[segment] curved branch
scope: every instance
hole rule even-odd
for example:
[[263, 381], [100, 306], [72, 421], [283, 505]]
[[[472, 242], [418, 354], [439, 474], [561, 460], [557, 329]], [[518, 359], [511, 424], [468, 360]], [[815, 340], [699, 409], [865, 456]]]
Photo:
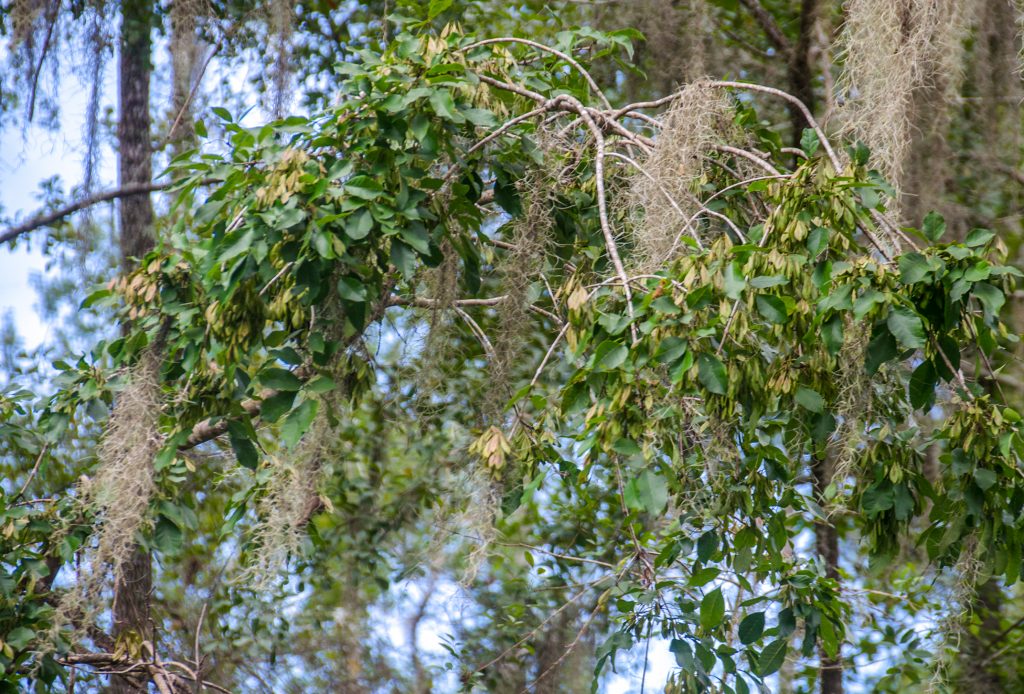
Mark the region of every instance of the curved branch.
[[477, 47], [500, 43], [517, 43], [529, 46], [541, 51], [554, 55], [567, 63], [577, 70], [584, 78], [593, 92], [600, 97], [606, 108], [611, 109], [611, 105], [595, 80], [578, 62], [569, 55], [556, 49], [528, 39], [512, 37], [502, 37], [478, 41], [460, 50], [465, 52]]

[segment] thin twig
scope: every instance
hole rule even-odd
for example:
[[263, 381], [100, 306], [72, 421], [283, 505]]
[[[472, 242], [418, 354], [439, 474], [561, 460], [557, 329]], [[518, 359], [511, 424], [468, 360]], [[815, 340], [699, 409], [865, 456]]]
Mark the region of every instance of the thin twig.
[[705, 249], [698, 235], [692, 225], [692, 219], [689, 219], [671, 195], [660, 182], [637, 162], [628, 156], [613, 152], [607, 152], [606, 156], [617, 158], [627, 162], [654, 184], [684, 221], [685, 226], [701, 251]]
[[553, 354], [555, 349], [570, 327], [570, 322], [565, 322], [560, 331], [553, 340], [536, 371], [530, 383], [531, 388], [535, 386], [548, 362]]
[[613, 108], [597, 83], [587, 70], [568, 54], [543, 44], [522, 38], [514, 37], [499, 37], [476, 42], [459, 50], [465, 52], [477, 47], [499, 43], [517, 43], [529, 46], [556, 56], [572, 66], [583, 76], [591, 90], [597, 95], [608, 109]]
[[734, 155], [746, 159], [765, 171], [771, 176], [776, 176], [781, 173], [776, 169], [766, 160], [748, 151], [735, 147], [727, 145], [714, 145], [713, 148], [717, 151]]
[[836, 172], [842, 171], [841, 164], [824, 132], [803, 101], [789, 93], [779, 89], [751, 83], [728, 81], [711, 81], [706, 84], [712, 87], [738, 89], [766, 93], [780, 98], [794, 105], [801, 113], [808, 124], [815, 132], [822, 147], [825, 151]]
[[201, 84], [210, 63], [215, 56], [220, 50], [226, 36], [219, 40], [205, 60], [184, 102], [178, 112], [171, 126], [165, 139], [161, 144], [165, 144], [174, 138], [174, 134], [184, 115], [189, 109], [194, 98]]
[[43, 447], [38, 455], [32, 468], [27, 478], [17, 494], [14, 498], [16, 500], [20, 499], [25, 493], [38, 472], [42, 460], [49, 448], [49, 444], [47, 442]]

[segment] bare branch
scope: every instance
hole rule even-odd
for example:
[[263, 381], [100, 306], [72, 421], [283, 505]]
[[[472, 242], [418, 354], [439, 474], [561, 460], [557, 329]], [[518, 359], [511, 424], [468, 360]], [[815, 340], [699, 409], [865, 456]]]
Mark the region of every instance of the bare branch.
[[500, 37], [476, 42], [462, 49], [462, 53], [474, 48], [497, 43], [517, 43], [529, 46], [556, 56], [576, 69], [586, 80], [590, 88], [601, 100], [607, 109], [611, 109], [611, 105], [595, 80], [577, 61], [567, 54], [561, 51], [527, 39], [510, 37]]
[[770, 12], [757, 0], [739, 0], [762, 28], [772, 45], [781, 52], [788, 55], [792, 50], [792, 46], [782, 30]]
[[[50, 212], [40, 212], [23, 223], [9, 228], [0, 233], [0, 243], [11, 241], [24, 234], [45, 226], [51, 225], [75, 213], [92, 206], [117, 199], [150, 193], [167, 189], [180, 182], [175, 181], [160, 183], [142, 183], [132, 184], [92, 195]], [[212, 183], [216, 179], [209, 179], [202, 183]]]

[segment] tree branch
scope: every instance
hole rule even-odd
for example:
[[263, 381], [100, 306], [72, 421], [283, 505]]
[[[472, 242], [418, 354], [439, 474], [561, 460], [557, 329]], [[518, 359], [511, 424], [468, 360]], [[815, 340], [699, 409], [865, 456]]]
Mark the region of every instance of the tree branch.
[[[160, 183], [137, 183], [98, 193], [79, 200], [56, 210], [48, 212], [40, 212], [21, 224], [9, 228], [0, 233], [0, 243], [13, 240], [24, 234], [31, 232], [41, 227], [51, 225], [73, 214], [92, 206], [113, 200], [165, 190], [181, 182], [179, 180]], [[201, 185], [209, 185], [220, 181], [212, 178], [201, 181]]]
[[46, 213], [38, 213], [22, 224], [8, 228], [0, 234], [0, 243], [13, 240], [24, 234], [35, 230], [41, 227], [51, 225], [60, 220], [86, 208], [105, 202], [126, 197], [147, 194], [165, 189], [177, 182], [166, 182], [164, 183], [144, 183], [127, 185], [117, 189], [105, 191], [82, 199], [56, 210]]
[[788, 56], [792, 50], [792, 46], [782, 30], [770, 12], [763, 7], [759, 0], [739, 0], [762, 28], [770, 42], [776, 49]]

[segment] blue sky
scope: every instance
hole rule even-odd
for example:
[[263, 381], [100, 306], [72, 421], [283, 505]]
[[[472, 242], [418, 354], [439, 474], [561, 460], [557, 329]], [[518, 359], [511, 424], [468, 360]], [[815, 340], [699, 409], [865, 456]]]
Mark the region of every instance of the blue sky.
[[[27, 218], [40, 208], [39, 187], [41, 182], [54, 176], [60, 176], [66, 190], [82, 179], [84, 152], [80, 128], [85, 119], [88, 92], [69, 71], [64, 70], [60, 87], [61, 122], [66, 126], [52, 132], [35, 125], [22, 129], [17, 126], [19, 117], [11, 118], [11, 125], [0, 131], [0, 209], [4, 218], [17, 216], [19, 220]], [[20, 243], [13, 249], [8, 245], [0, 249], [0, 317], [10, 311], [27, 348], [36, 347], [47, 338], [47, 328], [36, 309], [37, 295], [29, 281], [33, 274], [45, 272], [45, 261], [39, 250], [39, 242]], [[113, 185], [116, 180], [116, 171], [111, 153], [107, 151], [102, 159], [96, 189], [104, 189]], [[108, 95], [113, 94], [114, 72], [108, 68], [106, 78]], [[44, 231], [38, 230], [35, 234], [39, 237]]]

